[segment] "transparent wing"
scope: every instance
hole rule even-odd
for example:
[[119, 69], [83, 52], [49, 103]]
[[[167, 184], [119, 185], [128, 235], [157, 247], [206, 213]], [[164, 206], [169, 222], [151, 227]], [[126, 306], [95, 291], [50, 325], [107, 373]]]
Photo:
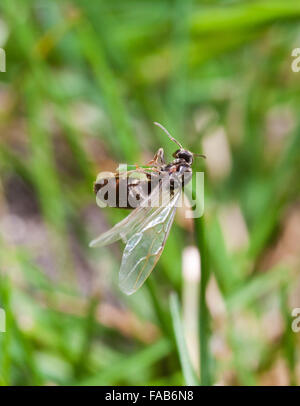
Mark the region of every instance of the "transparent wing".
[[181, 193], [180, 189], [177, 189], [174, 194], [170, 199], [168, 205], [156, 208], [144, 222], [139, 225], [134, 233], [130, 237], [127, 242], [123, 255], [119, 276], [119, 285], [122, 291], [129, 295], [135, 292], [145, 281], [155, 266], [162, 252], [173, 221], [176, 209], [176, 204]]
[[151, 216], [158, 209], [155, 207], [147, 207], [150, 200], [160, 193], [160, 188], [158, 185], [149, 196], [142, 202], [140, 206], [135, 209], [124, 219], [118, 223], [108, 231], [102, 234], [97, 238], [90, 242], [90, 247], [100, 246], [104, 246], [112, 243], [117, 241], [121, 239], [126, 243], [131, 236], [136, 233], [139, 228], [144, 226], [146, 220], [150, 220]]

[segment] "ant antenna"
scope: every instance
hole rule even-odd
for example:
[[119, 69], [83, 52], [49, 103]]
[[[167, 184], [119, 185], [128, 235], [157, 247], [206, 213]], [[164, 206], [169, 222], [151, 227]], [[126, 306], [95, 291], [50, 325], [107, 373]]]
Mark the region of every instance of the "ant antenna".
[[170, 135], [170, 134], [166, 129], [166, 128], [159, 123], [158, 122], [154, 122], [154, 124], [162, 129], [168, 136], [168, 137], [180, 147], [180, 149], [183, 149], [182, 145], [174, 138]]
[[201, 157], [205, 159], [206, 159], [206, 155], [203, 154], [193, 153], [193, 156], [196, 157]]
[[[183, 149], [182, 145], [173, 137], [170, 134], [164, 126], [157, 122], [154, 122], [154, 124], [162, 129], [168, 136], [168, 137], [180, 147], [180, 149]], [[206, 159], [206, 156], [204, 154], [192, 153], [194, 157], [201, 157], [205, 159]]]

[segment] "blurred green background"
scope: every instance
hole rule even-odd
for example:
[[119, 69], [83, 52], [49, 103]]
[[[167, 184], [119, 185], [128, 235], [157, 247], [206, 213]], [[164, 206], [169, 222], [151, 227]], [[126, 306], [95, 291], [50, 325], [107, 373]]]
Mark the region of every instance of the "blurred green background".
[[[170, 0], [55, 1], [47, 0], [0, 0], [0, 46], [6, 51], [6, 73], [0, 73], [0, 306], [6, 311], [6, 333], [0, 333], [0, 384], [5, 385], [149, 385], [215, 384], [224, 385], [291, 385], [300, 383], [300, 334], [292, 330], [292, 310], [300, 306], [299, 262], [300, 258], [300, 122], [299, 117], [300, 75], [291, 70], [292, 50], [300, 45], [300, 5], [298, 1]], [[164, 147], [169, 159], [176, 148], [153, 123], [159, 120], [187, 149], [208, 155], [205, 162], [198, 160], [193, 169], [205, 171], [205, 215], [193, 224], [179, 209], [162, 257], [148, 281], [136, 294], [129, 297], [120, 292], [117, 282], [123, 246], [118, 244], [101, 249], [89, 249], [88, 242], [129, 213], [121, 210], [97, 208], [92, 188], [97, 172], [116, 169], [118, 163], [143, 164], [150, 160], [159, 147]], [[201, 283], [199, 279], [199, 250], [201, 255]]]

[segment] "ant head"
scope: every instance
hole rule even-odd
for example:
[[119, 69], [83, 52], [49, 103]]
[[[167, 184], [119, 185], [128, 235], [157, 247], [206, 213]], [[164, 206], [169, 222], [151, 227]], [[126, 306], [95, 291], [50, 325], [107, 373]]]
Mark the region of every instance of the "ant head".
[[193, 162], [193, 153], [190, 152], [190, 151], [182, 149], [179, 149], [173, 153], [173, 157], [176, 158], [185, 160], [190, 166]]

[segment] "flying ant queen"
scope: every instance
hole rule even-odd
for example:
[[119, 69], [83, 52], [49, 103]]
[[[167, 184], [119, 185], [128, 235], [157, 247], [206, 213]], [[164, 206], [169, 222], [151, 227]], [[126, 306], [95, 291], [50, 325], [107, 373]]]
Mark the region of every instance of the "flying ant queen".
[[[192, 166], [194, 157], [206, 157], [200, 154], [195, 154], [187, 150], [160, 124], [155, 122], [179, 148], [173, 154], [174, 160], [169, 163], [165, 163], [164, 150], [160, 148], [146, 167], [137, 167], [130, 171], [110, 173], [100, 173], [97, 178], [94, 187], [97, 202], [100, 207], [109, 206], [113, 207], [134, 209], [129, 215], [109, 230], [101, 235], [90, 243], [91, 247], [108, 245], [121, 239], [125, 244], [119, 275], [119, 285], [122, 291], [129, 295], [139, 289], [151, 273], [160, 257], [165, 245], [176, 211], [176, 205], [184, 187], [192, 178]], [[108, 195], [114, 196], [111, 200]]]

